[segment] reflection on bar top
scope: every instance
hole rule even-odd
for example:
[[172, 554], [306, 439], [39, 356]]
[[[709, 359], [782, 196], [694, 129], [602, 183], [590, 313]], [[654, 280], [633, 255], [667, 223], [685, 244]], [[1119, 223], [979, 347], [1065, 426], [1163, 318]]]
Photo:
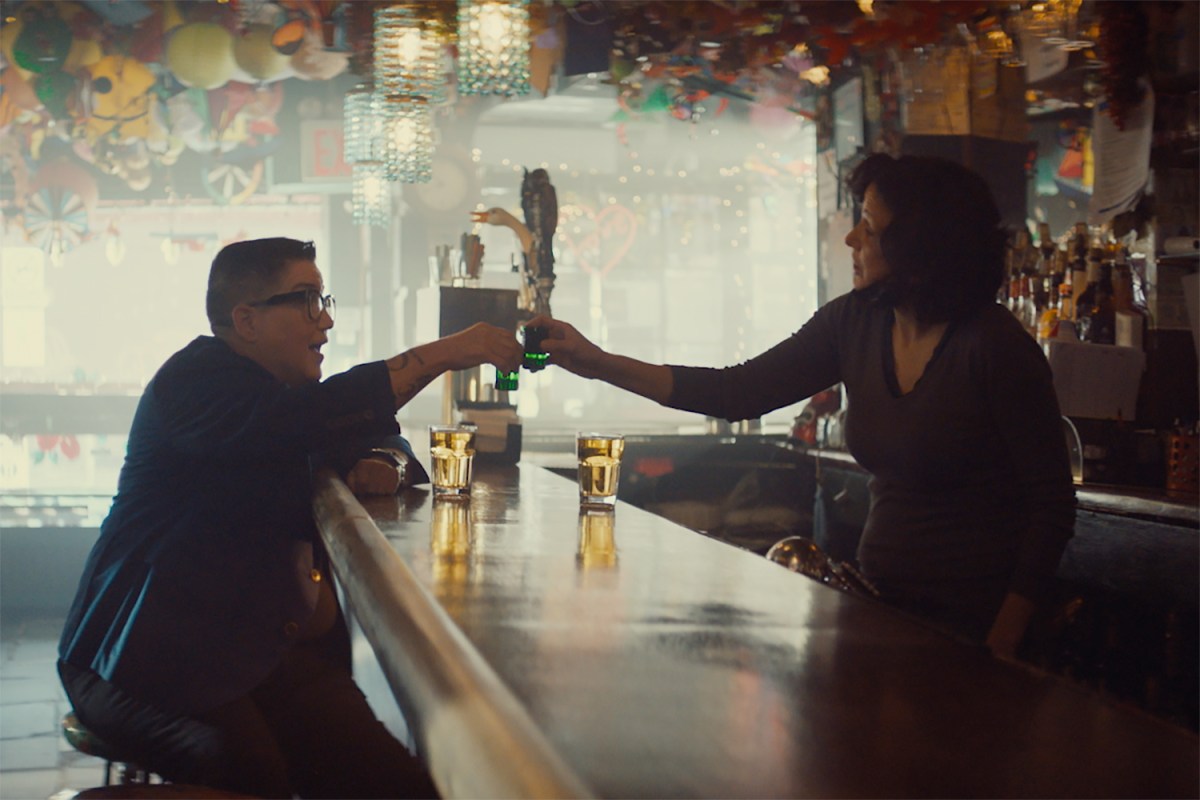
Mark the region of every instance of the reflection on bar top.
[[[1185, 524], [1194, 527], [1200, 526], [1200, 505], [1196, 496], [1172, 496], [1161, 490], [1145, 487], [1130, 487], [1110, 485], [1086, 484], [1075, 488], [1080, 510], [1121, 515], [1171, 524]], [[861, 469], [850, 454], [843, 451], [821, 450], [813, 448], [804, 451], [813, 457]]]

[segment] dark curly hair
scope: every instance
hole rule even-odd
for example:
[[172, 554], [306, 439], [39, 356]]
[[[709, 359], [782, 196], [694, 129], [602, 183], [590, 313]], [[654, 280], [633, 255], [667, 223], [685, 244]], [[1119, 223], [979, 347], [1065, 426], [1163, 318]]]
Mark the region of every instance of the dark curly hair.
[[1001, 226], [1000, 212], [990, 190], [981, 175], [955, 162], [941, 158], [908, 156], [896, 158], [881, 153], [870, 155], [854, 169], [847, 183], [859, 204], [871, 185], [893, 215], [879, 242], [891, 274], [878, 284], [877, 297], [890, 305], [911, 308], [920, 321], [928, 323], [949, 322], [964, 319], [995, 300], [1004, 278], [1004, 253], [1007, 234]]
[[226, 246], [215, 257], [211, 266], [206, 295], [206, 312], [212, 329], [232, 326], [232, 309], [240, 303], [257, 299], [269, 292], [289, 262], [297, 260], [314, 261], [316, 253], [314, 243], [282, 237], [275, 237], [237, 242]]

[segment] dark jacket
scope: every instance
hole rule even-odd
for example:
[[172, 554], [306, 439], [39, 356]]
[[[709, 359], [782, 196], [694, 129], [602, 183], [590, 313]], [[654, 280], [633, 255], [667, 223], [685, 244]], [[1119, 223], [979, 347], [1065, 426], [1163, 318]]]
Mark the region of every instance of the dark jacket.
[[366, 442], [401, 443], [386, 365], [380, 362], [362, 365], [317, 384], [290, 389], [253, 361], [237, 354], [219, 339], [201, 336], [167, 360], [147, 386], [136, 411], [114, 503], [88, 560], [59, 645], [62, 660], [93, 671], [137, 699], [176, 713], [199, 713], [246, 694], [269, 674], [304, 627], [317, 601], [317, 582], [329, 579], [312, 515], [311, 468], [324, 456], [344, 469], [355, 460], [346, 447], [361, 449]]

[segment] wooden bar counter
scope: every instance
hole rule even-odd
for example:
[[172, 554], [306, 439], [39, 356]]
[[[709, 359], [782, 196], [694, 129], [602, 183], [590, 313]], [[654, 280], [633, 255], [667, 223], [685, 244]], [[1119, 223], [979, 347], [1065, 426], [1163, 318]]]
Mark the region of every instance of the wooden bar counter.
[[[423, 488], [358, 504], [330, 473], [320, 477], [315, 511], [348, 601], [366, 633], [445, 796], [586, 794], [605, 797], [1196, 797], [1200, 789], [1197, 736], [1140, 712], [1106, 702], [1062, 680], [994, 659], [984, 650], [955, 642], [876, 602], [841, 593], [751, 553], [713, 540], [622, 502], [610, 515], [581, 513], [575, 484], [532, 463], [506, 467], [479, 466], [470, 501], [436, 500]], [[472, 740], [470, 714], [454, 726], [445, 723], [445, 709], [471, 706], [475, 690], [453, 689], [460, 667], [478, 670], [479, 693], [497, 692], [496, 707], [514, 712], [512, 728], [485, 712], [487, 730]], [[470, 775], [519, 756], [480, 754], [488, 748], [522, 747], [531, 742], [526, 763], [551, 767], [546, 783]]]

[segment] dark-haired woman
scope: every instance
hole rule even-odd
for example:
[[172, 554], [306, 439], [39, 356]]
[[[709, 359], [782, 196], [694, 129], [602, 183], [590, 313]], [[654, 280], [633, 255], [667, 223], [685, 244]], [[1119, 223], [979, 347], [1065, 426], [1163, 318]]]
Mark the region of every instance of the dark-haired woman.
[[549, 361], [581, 376], [603, 380], [671, 407], [736, 420], [757, 417], [842, 382], [848, 398], [846, 433], [849, 451], [871, 475], [871, 506], [858, 551], [859, 565], [888, 601], [1011, 657], [1036, 607], [1049, 588], [1074, 523], [1074, 493], [1049, 366], [1035, 342], [995, 298], [1003, 276], [1004, 235], [994, 198], [979, 175], [948, 160], [880, 155], [869, 156], [851, 176], [851, 187], [861, 206], [861, 219], [845, 239], [853, 254], [853, 291], [826, 304], [794, 335], [748, 362], [723, 369], [654, 365], [603, 351], [566, 323], [539, 317], [528, 324], [549, 327]]

